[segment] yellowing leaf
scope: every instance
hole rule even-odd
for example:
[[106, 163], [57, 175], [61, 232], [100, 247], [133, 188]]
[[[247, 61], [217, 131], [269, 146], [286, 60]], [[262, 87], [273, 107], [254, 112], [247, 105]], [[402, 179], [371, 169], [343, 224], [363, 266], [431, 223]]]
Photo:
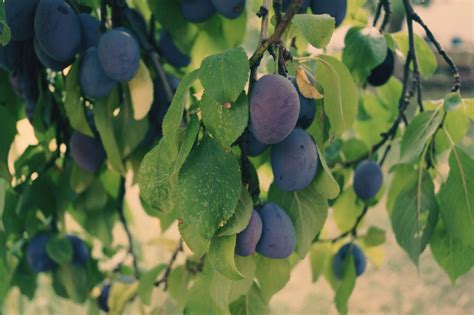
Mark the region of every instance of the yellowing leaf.
[[126, 305], [136, 294], [140, 283], [136, 281], [131, 284], [120, 282], [113, 283], [112, 288], [111, 286], [110, 296], [108, 301], [110, 309], [109, 314], [122, 314]]
[[148, 113], [150, 109], [153, 102], [153, 82], [150, 75], [149, 71], [144, 63], [141, 61], [136, 75], [129, 83], [130, 92], [131, 96], [134, 114], [134, 119], [139, 120], [143, 119]]
[[306, 72], [303, 68], [299, 68], [296, 72], [296, 81], [300, 92], [304, 97], [312, 99], [321, 99], [324, 97], [323, 96], [317, 89], [310, 78], [308, 78], [308, 76]]

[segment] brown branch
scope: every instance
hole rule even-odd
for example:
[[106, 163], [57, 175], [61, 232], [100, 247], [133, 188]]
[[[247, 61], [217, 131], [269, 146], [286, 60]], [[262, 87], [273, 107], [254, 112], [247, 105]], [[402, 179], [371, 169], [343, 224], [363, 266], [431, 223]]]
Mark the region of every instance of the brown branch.
[[166, 291], [168, 286], [168, 280], [170, 273], [179, 253], [183, 251], [183, 241], [184, 240], [180, 239], [177, 247], [173, 253], [169, 261], [165, 270], [165, 272], [161, 278], [155, 282], [155, 286], [158, 287], [163, 284], [163, 290]]

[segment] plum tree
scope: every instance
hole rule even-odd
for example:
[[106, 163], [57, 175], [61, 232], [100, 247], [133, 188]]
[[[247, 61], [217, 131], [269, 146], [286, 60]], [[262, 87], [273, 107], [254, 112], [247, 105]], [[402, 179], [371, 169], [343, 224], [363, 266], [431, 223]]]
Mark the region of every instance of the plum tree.
[[76, 131], [71, 137], [70, 142], [70, 147], [73, 159], [81, 168], [89, 172], [94, 172], [98, 171], [106, 158], [106, 154], [102, 143], [98, 137], [94, 138], [84, 135]]
[[186, 20], [193, 23], [200, 23], [205, 21], [209, 19], [216, 13], [216, 9], [213, 4], [211, 0], [181, 0], [181, 11]]
[[274, 203], [265, 203], [258, 211], [262, 221], [263, 228], [261, 237], [256, 249], [259, 254], [269, 258], [285, 258], [291, 255], [296, 246], [296, 234], [294, 226], [292, 222], [284, 210]]
[[[298, 11], [298, 13], [305, 13], [307, 10], [310, 4], [310, 0], [304, 0]], [[282, 3], [282, 9], [285, 13], [293, 0], [283, 0]]]
[[272, 144], [280, 142], [288, 136], [294, 128], [298, 119], [300, 108], [300, 103], [296, 89], [290, 81], [284, 77], [279, 75], [265, 75], [256, 82], [251, 95], [250, 106], [251, 131], [260, 142], [267, 144]]
[[70, 62], [61, 62], [54, 59], [49, 56], [41, 47], [38, 43], [36, 39], [34, 41], [34, 47], [36, 55], [43, 66], [50, 69], [54, 71], [61, 71], [63, 70], [70, 65]]
[[26, 250], [26, 257], [28, 264], [33, 271], [37, 273], [42, 272], [47, 272], [52, 270], [56, 265], [54, 261], [48, 256], [46, 248], [48, 240], [51, 239], [49, 235], [44, 233], [40, 233], [31, 239], [28, 244]]
[[98, 47], [99, 59], [106, 74], [112, 79], [118, 81], [129, 81], [134, 77], [138, 69], [140, 57], [139, 45], [133, 35], [121, 28], [117, 28], [108, 31], [100, 37]]
[[359, 276], [365, 271], [367, 262], [366, 263], [366, 258], [362, 250], [356, 245], [352, 243], [348, 243], [341, 247], [334, 257], [333, 256], [333, 261], [332, 265], [334, 274], [338, 279], [342, 279], [344, 275], [344, 263], [347, 255], [352, 255], [356, 274], [356, 276]]
[[313, 121], [315, 116], [316, 106], [315, 101], [312, 99], [306, 98], [300, 91], [297, 84], [295, 77], [291, 77], [291, 80], [296, 89], [297, 90], [300, 102], [300, 110], [298, 118], [297, 125], [298, 126], [304, 129], [309, 128]]
[[387, 49], [387, 53], [386, 57], [383, 62], [373, 69], [367, 79], [368, 83], [373, 86], [381, 86], [388, 82], [390, 78], [393, 74], [395, 66], [395, 62], [394, 53], [389, 49]]
[[109, 77], [105, 72], [99, 58], [98, 48], [92, 47], [87, 49], [83, 55], [80, 66], [79, 79], [80, 86], [87, 97], [94, 98], [102, 97], [108, 95], [116, 85], [118, 83]]
[[346, 15], [347, 11], [347, 0], [311, 0], [311, 9], [314, 14], [328, 14], [334, 18], [336, 23], [336, 27], [340, 25], [343, 21]]
[[40, 0], [35, 15], [35, 38], [44, 52], [54, 59], [60, 62], [72, 62], [76, 54], [79, 52], [81, 44], [81, 26], [78, 17], [71, 7], [64, 0]]
[[246, 147], [246, 151], [247, 155], [251, 157], [255, 157], [262, 154], [268, 147], [268, 145], [266, 144], [261, 143], [253, 134], [249, 129], [244, 135], [244, 142]]
[[12, 40], [17, 41], [22, 41], [27, 40], [32, 38], [34, 33], [34, 19], [35, 13], [39, 0], [5, 0], [4, 6], [6, 21], [10, 28], [11, 32], [11, 36]]
[[91, 47], [97, 47], [99, 38], [100, 22], [97, 18], [89, 14], [83, 13], [78, 15], [80, 23], [81, 31], [81, 47], [83, 51], [84, 51]]
[[67, 238], [71, 241], [72, 249], [73, 254], [71, 263], [74, 265], [79, 266], [83, 265], [89, 260], [90, 256], [89, 250], [86, 245], [81, 239], [74, 235], [68, 235]]
[[308, 186], [315, 177], [318, 165], [318, 156], [315, 143], [309, 134], [302, 129], [296, 128], [290, 135], [281, 142], [272, 146], [271, 151], [271, 163], [274, 176], [274, 182], [282, 191], [294, 191], [303, 189]]
[[108, 284], [104, 285], [98, 298], [98, 304], [100, 309], [105, 312], [109, 312], [109, 306], [108, 301], [110, 293], [111, 288], [111, 284]]
[[234, 19], [238, 17], [242, 14], [245, 9], [246, 0], [212, 0], [212, 2], [218, 13], [219, 13], [225, 17], [230, 19]]
[[262, 220], [259, 215], [257, 211], [253, 210], [250, 220], [247, 226], [244, 230], [237, 234], [237, 238], [235, 251], [237, 255], [242, 256], [250, 256], [255, 252], [257, 244], [262, 236]]
[[379, 191], [382, 185], [383, 181], [383, 174], [381, 170], [379, 165], [375, 162], [370, 160], [365, 160], [358, 165], [355, 171], [353, 185], [356, 195], [360, 198], [364, 200], [368, 200], [374, 197]]
[[172, 38], [171, 34], [167, 31], [163, 31], [160, 36], [159, 43], [159, 49], [161, 56], [167, 60], [172, 66], [179, 68], [185, 67], [189, 65], [191, 61], [190, 57], [179, 50], [176, 46]]

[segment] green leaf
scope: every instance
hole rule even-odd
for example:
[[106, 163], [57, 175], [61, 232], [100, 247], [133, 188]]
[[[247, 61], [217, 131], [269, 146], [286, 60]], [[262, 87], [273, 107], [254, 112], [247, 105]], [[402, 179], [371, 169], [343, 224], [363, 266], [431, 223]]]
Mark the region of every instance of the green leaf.
[[188, 99], [188, 91], [199, 76], [199, 70], [189, 73], [181, 80], [170, 106], [163, 120], [163, 138], [167, 143], [171, 157], [175, 157], [178, 153], [180, 145], [180, 132], [182, 123], [184, 108]]
[[236, 301], [230, 305], [230, 310], [232, 315], [264, 315], [269, 314], [269, 308], [267, 304], [263, 298], [260, 290], [255, 283], [250, 289], [250, 291], [245, 295], [241, 297]]
[[438, 154], [452, 147], [450, 140], [452, 140], [454, 144], [460, 144], [465, 137], [469, 129], [470, 123], [469, 118], [465, 114], [461, 107], [459, 107], [452, 111], [446, 116], [443, 126], [450, 135], [451, 139], [448, 139], [445, 132], [440, 131], [436, 133], [435, 140], [435, 147]]
[[[423, 77], [426, 78], [430, 77], [435, 71], [437, 67], [437, 63], [436, 58], [432, 50], [427, 42], [422, 38], [415, 34], [415, 48], [419, 65], [420, 72]], [[408, 34], [403, 32], [393, 33], [392, 36], [396, 43], [398, 47], [406, 57], [409, 45]]]
[[273, 184], [270, 188], [269, 195], [269, 200], [274, 201], [283, 208], [291, 219], [295, 227], [297, 240], [296, 251], [300, 258], [304, 258], [311, 246], [314, 239], [322, 228], [326, 220], [328, 213], [328, 206], [326, 198], [319, 192], [316, 183], [313, 181], [308, 187], [303, 190], [294, 192], [286, 192], [279, 190], [277, 186]]
[[355, 268], [354, 259], [352, 255], [347, 255], [344, 261], [344, 265], [343, 269], [344, 271], [343, 275], [343, 279], [338, 283], [335, 294], [335, 303], [337, 309], [340, 314], [348, 314], [348, 301], [351, 295], [356, 283], [356, 275]]
[[386, 237], [386, 235], [385, 230], [382, 229], [377, 227], [371, 226], [368, 230], [366, 234], [363, 238], [364, 245], [368, 246], [369, 247], [373, 247], [381, 245], [385, 243]]
[[203, 237], [195, 230], [193, 225], [184, 223], [180, 223], [178, 227], [179, 227], [180, 234], [183, 239], [187, 245], [192, 251], [196, 255], [200, 257], [204, 255], [209, 250], [210, 244], [210, 240]]
[[173, 152], [174, 150], [165, 139], [161, 139], [157, 146], [147, 153], [141, 163], [138, 175], [138, 182], [140, 189], [141, 196], [150, 207], [169, 213], [174, 209], [176, 201], [176, 188], [178, 184], [178, 175], [182, 165], [189, 154], [194, 144], [199, 128], [199, 123], [194, 116], [186, 128], [179, 151]]
[[400, 153], [400, 163], [409, 164], [419, 160], [425, 146], [432, 137], [438, 128], [441, 122], [441, 116], [438, 111], [426, 111], [417, 115], [410, 123], [405, 132], [401, 142]]
[[227, 314], [230, 312], [223, 311], [214, 301], [210, 295], [209, 286], [209, 280], [205, 277], [200, 277], [194, 282], [193, 286], [190, 290], [186, 306], [184, 312], [185, 315], [196, 315], [209, 314], [216, 315]]
[[438, 263], [448, 275], [454, 285], [457, 278], [466, 273], [474, 266], [474, 249], [465, 245], [460, 241], [452, 237], [444, 227], [441, 220], [440, 220], [430, 242], [430, 247], [434, 257]]
[[204, 88], [206, 93], [218, 102], [222, 104], [229, 102], [234, 103], [243, 90], [248, 79], [249, 74], [248, 59], [243, 49], [239, 47], [226, 50], [222, 53], [210, 56], [203, 60], [200, 71], [200, 80]]
[[235, 260], [237, 268], [239, 271], [245, 278], [241, 280], [233, 281], [232, 282], [229, 298], [229, 301], [232, 302], [236, 300], [243, 295], [247, 294], [252, 286], [256, 271], [256, 262], [255, 255], [245, 257], [239, 256], [235, 256]]
[[218, 230], [218, 236], [228, 236], [239, 233], [244, 230], [247, 226], [250, 220], [252, 214], [253, 208], [253, 202], [251, 197], [246, 188], [243, 185], [240, 198], [234, 213], [233, 215], [223, 227]]
[[84, 303], [90, 295], [90, 291], [92, 288], [89, 282], [89, 276], [87, 270], [84, 266], [76, 266], [69, 264], [64, 264], [66, 265], [61, 265], [54, 275], [62, 285], [70, 299], [77, 303]]
[[324, 100], [323, 98], [325, 112], [329, 119], [331, 126], [331, 133], [334, 135], [339, 135], [347, 129], [352, 127], [356, 117], [358, 105], [358, 91], [350, 73], [343, 63], [332, 57], [326, 56], [320, 56], [317, 60], [316, 75], [318, 82], [323, 88]]
[[93, 131], [91, 129], [87, 120], [83, 103], [82, 95], [79, 82], [79, 78], [80, 60], [78, 59], [72, 66], [66, 78], [65, 89], [66, 89], [65, 93], [66, 97], [64, 103], [66, 114], [73, 129], [74, 129], [87, 136], [94, 137]]
[[218, 272], [213, 272], [210, 274], [209, 287], [209, 291], [211, 298], [218, 307], [225, 312], [229, 312], [229, 300], [232, 282], [229, 278]]
[[180, 308], [184, 307], [186, 301], [189, 293], [189, 285], [192, 278], [190, 272], [183, 266], [178, 266], [171, 271], [168, 280], [168, 291], [170, 295], [174, 298]]
[[332, 244], [323, 242], [318, 242], [312, 246], [309, 253], [310, 255], [310, 260], [312, 275], [312, 282], [315, 283], [327, 267], [327, 264], [331, 263], [333, 255], [332, 248]]
[[398, 196], [405, 187], [408, 182], [416, 181], [418, 177], [418, 173], [414, 171], [414, 165], [408, 164], [406, 165], [397, 165], [394, 172], [387, 196], [387, 203], [386, 203], [389, 214], [393, 212], [394, 205], [396, 200]]
[[231, 147], [234, 142], [242, 135], [248, 123], [248, 96], [243, 92], [236, 101], [237, 102], [232, 103], [229, 108], [219, 103], [205, 94], [201, 100], [201, 107], [204, 124], [211, 135], [224, 147]]
[[0, 45], [6, 46], [5, 45], [10, 41], [11, 35], [10, 29], [8, 26], [5, 21], [5, 16], [4, 5], [3, 1], [1, 2], [0, 3]]
[[238, 162], [231, 152], [225, 152], [223, 148], [212, 139], [206, 136], [202, 141], [199, 146], [192, 151], [187, 160], [183, 166], [179, 176], [177, 195], [178, 202], [181, 215], [184, 222], [191, 225], [199, 234], [205, 238], [210, 239], [215, 233], [233, 214], [236, 208], [241, 192], [241, 187], [240, 168]]
[[317, 172], [315, 182], [317, 189], [325, 198], [330, 199], [335, 199], [340, 193], [340, 186], [334, 178], [331, 171], [326, 162], [324, 151], [322, 148], [323, 144], [316, 143], [320, 164], [323, 169]]
[[209, 261], [214, 268], [223, 275], [230, 279], [235, 280], [241, 280], [245, 278], [237, 269], [234, 258], [235, 254], [236, 238], [236, 234], [229, 236], [214, 237], [211, 242], [208, 254]]
[[463, 100], [459, 92], [452, 92], [445, 96], [443, 104], [444, 108], [444, 110], [447, 112], [453, 111], [454, 110], [460, 106], [463, 102]]
[[343, 232], [347, 231], [353, 227], [358, 217], [362, 212], [364, 207], [363, 203], [359, 201], [352, 187], [350, 187], [340, 195], [336, 200], [332, 207], [334, 211], [333, 213], [335, 222], [339, 230]]
[[259, 255], [257, 258], [257, 263], [256, 278], [260, 284], [261, 292], [263, 298], [266, 302], [270, 301], [271, 297], [276, 293], [282, 289], [288, 282], [290, 278], [291, 268], [292, 268], [289, 259], [270, 259]]
[[0, 106], [0, 162], [4, 163], [6, 169], [1, 172], [0, 173], [8, 173], [7, 163], [8, 159], [8, 155], [10, 150], [11, 145], [17, 133], [16, 126], [17, 120], [11, 111], [5, 106]]
[[448, 178], [441, 188], [438, 194], [441, 216], [448, 232], [452, 237], [462, 242], [467, 246], [474, 247], [474, 160], [460, 148], [456, 146], [453, 149], [449, 158], [450, 172]]
[[396, 199], [395, 203], [391, 216], [392, 227], [398, 243], [407, 253], [414, 263], [418, 266], [419, 257], [429, 242], [437, 222], [438, 214], [438, 206], [434, 192], [434, 184], [429, 174], [420, 165], [420, 170], [416, 171], [418, 175], [416, 179], [406, 183]]
[[139, 282], [137, 281], [130, 283], [121, 282], [117, 281], [112, 284], [108, 301], [108, 304], [110, 309], [108, 314], [117, 315], [122, 314], [126, 306], [129, 302], [137, 293], [139, 286]]
[[329, 15], [298, 14], [293, 18], [292, 23], [298, 27], [298, 28], [311, 45], [317, 48], [322, 48], [326, 47], [329, 43], [331, 39], [333, 33], [335, 29], [335, 19]]
[[366, 28], [356, 27], [352, 27], [347, 33], [345, 39], [345, 47], [343, 51], [342, 59], [352, 73], [356, 81], [361, 84], [364, 82], [374, 68], [383, 62], [386, 57], [387, 51], [387, 43], [383, 35], [379, 31], [378, 29], [371, 27]]
[[149, 71], [143, 61], [140, 61], [138, 70], [136, 74], [133, 79], [128, 82], [131, 98], [133, 109], [133, 116], [135, 120], [140, 120], [145, 118], [151, 108], [153, 102], [154, 92], [154, 88], [152, 79]]
[[71, 242], [68, 237], [60, 236], [49, 238], [46, 248], [49, 257], [50, 257], [56, 262], [61, 265], [67, 264], [72, 260], [73, 254], [73, 250]]
[[163, 264], [161, 264], [146, 272], [141, 274], [140, 281], [137, 291], [138, 295], [143, 303], [146, 305], [150, 305], [151, 301], [151, 297], [153, 290], [155, 286], [155, 282], [157, 278], [166, 267], [167, 266]]
[[94, 106], [94, 119], [107, 155], [107, 158], [112, 167], [121, 174], [124, 174], [125, 172], [119, 145], [115, 136], [114, 131], [113, 120], [114, 118], [113, 113], [115, 109], [115, 105], [118, 104], [118, 93], [113, 90], [108, 97], [100, 99]]

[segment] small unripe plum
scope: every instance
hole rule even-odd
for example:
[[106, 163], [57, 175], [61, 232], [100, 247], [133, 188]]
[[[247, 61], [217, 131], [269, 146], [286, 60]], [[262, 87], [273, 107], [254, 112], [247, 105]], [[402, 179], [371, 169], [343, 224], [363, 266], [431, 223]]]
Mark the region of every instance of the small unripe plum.
[[43, 66], [50, 69], [54, 71], [61, 71], [63, 70], [71, 64], [71, 62], [60, 62], [50, 57], [40, 46], [37, 41], [38, 40], [34, 40], [34, 47], [36, 55], [39, 60]]
[[246, 0], [212, 0], [212, 2], [218, 13], [219, 13], [225, 17], [230, 19], [234, 19], [240, 16], [245, 9]]
[[182, 13], [186, 20], [193, 23], [200, 23], [205, 21], [211, 18], [215, 14], [216, 10], [211, 0], [181, 0], [181, 9]]
[[70, 147], [73, 159], [78, 165], [80, 167], [86, 171], [91, 172], [95, 172], [99, 170], [104, 161], [106, 157], [106, 153], [102, 144], [101, 140], [97, 138], [93, 138], [82, 134], [78, 132], [74, 132], [70, 140]]
[[261, 143], [253, 134], [250, 130], [245, 133], [244, 137], [244, 141], [247, 155], [251, 157], [255, 157], [261, 155], [268, 147], [268, 145], [266, 144]]
[[364, 200], [368, 200], [374, 197], [379, 191], [382, 186], [383, 180], [383, 175], [382, 171], [380, 167], [376, 162], [369, 160], [365, 160], [358, 165], [355, 171], [353, 183], [354, 191], [358, 197]]
[[90, 98], [99, 98], [108, 95], [116, 85], [118, 83], [107, 75], [102, 67], [99, 57], [98, 48], [92, 47], [87, 49], [83, 55], [80, 66], [79, 77], [79, 83], [85, 95]]
[[159, 51], [162, 57], [166, 59], [171, 65], [177, 68], [180, 68], [188, 66], [190, 64], [191, 60], [189, 56], [181, 52], [176, 46], [170, 33], [166, 31], [163, 31], [160, 36], [159, 42], [158, 47], [159, 45]]
[[109, 311], [109, 307], [108, 302], [109, 297], [111, 288], [111, 284], [106, 284], [102, 289], [100, 294], [98, 298], [98, 303], [99, 307], [102, 311], [107, 312]]
[[48, 240], [50, 239], [49, 235], [42, 233], [37, 235], [32, 239], [29, 242], [26, 249], [26, 256], [28, 264], [32, 270], [36, 273], [45, 272], [51, 271], [56, 265], [54, 261], [48, 256], [46, 248]]
[[39, 0], [5, 0], [4, 6], [6, 22], [10, 29], [11, 33], [11, 39], [14, 41], [23, 41], [31, 39], [33, 37], [34, 29], [34, 21], [35, 11], [37, 7]]
[[371, 73], [367, 79], [368, 83], [373, 86], [381, 86], [388, 82], [390, 78], [393, 74], [395, 65], [395, 60], [393, 52], [388, 48], [386, 57], [383, 62], [372, 70]]
[[86, 50], [91, 47], [97, 47], [99, 38], [100, 22], [97, 18], [89, 14], [83, 13], [78, 15], [80, 23], [81, 29], [81, 37], [82, 35], [81, 44], [82, 50]]
[[294, 128], [298, 119], [300, 108], [300, 103], [296, 89], [290, 81], [284, 77], [279, 75], [265, 75], [254, 84], [250, 102], [250, 109], [251, 131], [259, 141], [265, 144], [274, 144], [280, 142], [288, 136]]
[[300, 102], [300, 110], [298, 118], [297, 125], [298, 126], [304, 129], [309, 128], [314, 120], [316, 109], [316, 105], [314, 100], [305, 97], [300, 91], [297, 84], [295, 76], [290, 79], [297, 90]]
[[40, 0], [35, 15], [35, 38], [42, 49], [51, 58], [60, 62], [69, 62], [74, 59], [75, 55], [79, 52], [81, 43], [81, 26], [78, 17], [71, 7], [63, 0]]
[[[300, 7], [298, 11], [298, 13], [305, 13], [307, 10], [310, 4], [310, 0], [304, 0]], [[282, 11], [285, 12], [286, 12], [288, 8], [293, 0], [283, 0], [282, 3]]]
[[347, 0], [311, 0], [311, 9], [314, 14], [327, 14], [333, 17], [336, 23], [336, 27], [342, 24], [347, 12]]
[[309, 185], [315, 177], [318, 165], [318, 155], [315, 143], [309, 134], [302, 129], [296, 128], [286, 139], [279, 143], [271, 147], [271, 163], [276, 185], [283, 191], [295, 191], [303, 189]]
[[118, 81], [129, 81], [134, 77], [138, 70], [140, 57], [140, 52], [138, 44], [133, 35], [132, 35], [124, 29], [118, 28], [107, 31], [99, 38], [98, 50], [100, 61], [105, 72], [111, 79]]
[[334, 257], [333, 260], [333, 271], [335, 275], [338, 279], [342, 279], [344, 274], [344, 262], [348, 254], [352, 255], [356, 274], [357, 277], [361, 275], [365, 271], [366, 267], [366, 258], [362, 250], [356, 245], [352, 243], [348, 243], [341, 247]]
[[68, 235], [67, 237], [71, 242], [73, 252], [72, 263], [74, 265], [79, 266], [83, 265], [89, 260], [90, 256], [89, 250], [86, 245], [82, 240], [77, 237], [73, 235]]
[[253, 210], [250, 220], [247, 226], [244, 230], [237, 234], [237, 238], [235, 251], [237, 255], [242, 256], [247, 256], [251, 255], [255, 252], [257, 244], [261, 238], [262, 232], [262, 221], [257, 211]]
[[291, 253], [295, 250], [296, 244], [296, 234], [294, 226], [292, 222], [284, 210], [274, 203], [268, 203], [258, 210], [261, 218], [263, 227], [262, 231], [262, 235], [257, 245], [257, 252], [263, 256], [270, 258], [285, 258], [291, 255]]

